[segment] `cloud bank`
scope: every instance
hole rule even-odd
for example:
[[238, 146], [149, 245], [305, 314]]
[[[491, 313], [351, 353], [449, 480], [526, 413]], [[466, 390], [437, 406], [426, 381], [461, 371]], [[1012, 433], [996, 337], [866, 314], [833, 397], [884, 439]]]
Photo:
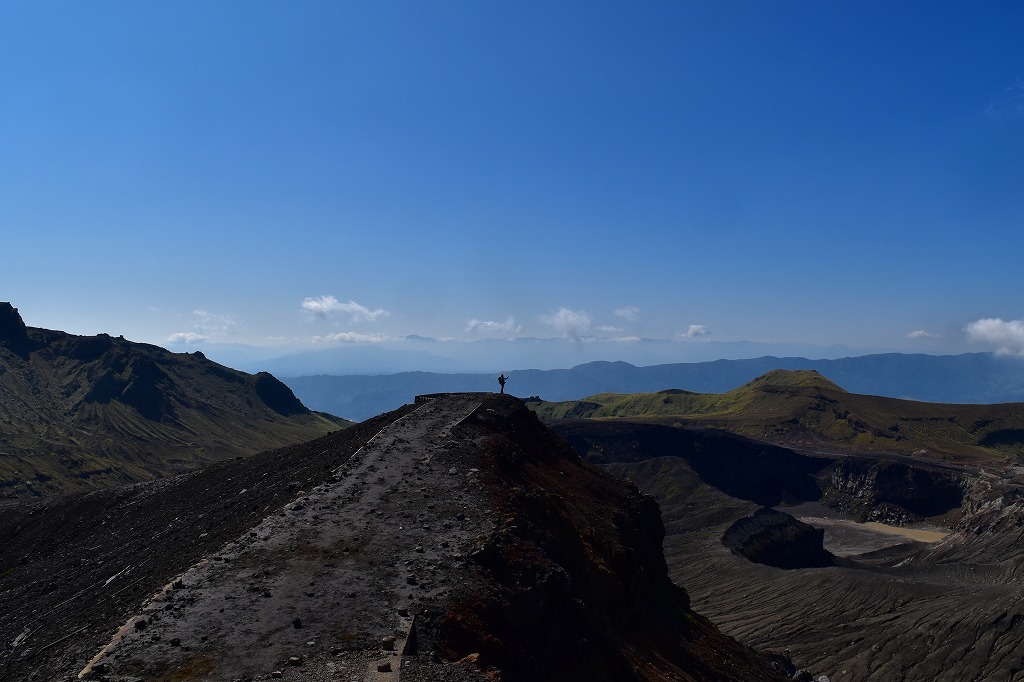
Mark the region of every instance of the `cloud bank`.
[[640, 308], [630, 305], [615, 310], [613, 312], [616, 316], [621, 317], [630, 322], [634, 322], [639, 318]]
[[207, 340], [208, 336], [193, 332], [178, 332], [172, 334], [168, 337], [167, 342], [173, 344], [188, 344], [201, 343]]
[[679, 332], [677, 336], [682, 339], [694, 340], [705, 339], [711, 336], [710, 332], [705, 325], [697, 324], [690, 324], [686, 332]]
[[185, 331], [172, 333], [167, 339], [167, 343], [176, 344], [195, 344], [202, 343], [210, 339], [226, 335], [237, 323], [233, 315], [229, 315], [212, 313], [203, 309], [195, 309], [192, 314], [193, 319], [190, 325], [195, 331]]
[[382, 343], [391, 339], [384, 334], [367, 334], [348, 331], [350, 332], [339, 332], [321, 336], [313, 336], [310, 340], [315, 343]]
[[563, 307], [557, 311], [541, 318], [544, 323], [552, 327], [559, 336], [577, 339], [590, 335], [591, 317], [586, 311], [576, 311]]
[[471, 333], [482, 336], [499, 337], [504, 337], [519, 333], [521, 330], [521, 325], [516, 325], [514, 317], [510, 316], [504, 322], [490, 321], [485, 321], [474, 318], [468, 321], [465, 331]]
[[328, 317], [340, 314], [349, 316], [351, 322], [368, 321], [372, 322], [390, 315], [389, 311], [380, 308], [372, 310], [350, 299], [346, 304], [331, 296], [321, 296], [317, 298], [306, 297], [301, 304], [302, 309], [318, 317]]
[[965, 329], [968, 339], [973, 342], [980, 343], [995, 347], [997, 353], [1005, 355], [1015, 355], [1024, 357], [1024, 320], [1017, 320], [1005, 321], [1000, 318], [983, 318], [968, 324]]

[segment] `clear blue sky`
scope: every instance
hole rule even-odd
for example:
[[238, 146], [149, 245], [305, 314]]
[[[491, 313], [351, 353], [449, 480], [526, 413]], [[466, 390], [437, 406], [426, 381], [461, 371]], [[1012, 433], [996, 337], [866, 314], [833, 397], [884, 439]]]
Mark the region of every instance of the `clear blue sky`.
[[328, 347], [422, 336], [449, 339], [563, 337], [570, 342], [638, 337], [677, 341], [680, 361], [699, 343], [746, 341], [916, 352], [1024, 349], [1021, 261], [1024, 235], [1024, 4], [1016, 2], [381, 2], [9, 2], [0, 7], [0, 298], [18, 306], [29, 325], [85, 334], [104, 332], [177, 348], [226, 343]]

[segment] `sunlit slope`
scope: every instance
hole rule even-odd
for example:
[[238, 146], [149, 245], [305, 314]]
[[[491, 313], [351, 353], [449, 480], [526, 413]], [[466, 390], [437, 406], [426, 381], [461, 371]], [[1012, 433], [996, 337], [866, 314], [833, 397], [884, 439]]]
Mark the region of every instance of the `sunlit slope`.
[[837, 448], [847, 451], [878, 451], [902, 454], [931, 454], [959, 459], [1024, 457], [1024, 402], [989, 405], [961, 405], [926, 403], [850, 393], [813, 370], [773, 370], [736, 389], [720, 394], [699, 394], [676, 389], [644, 394], [598, 394], [576, 401], [530, 403], [536, 413], [544, 420], [625, 418], [673, 422], [717, 428], [794, 447]]
[[0, 498], [82, 491], [188, 471], [213, 462], [312, 439], [345, 426], [347, 422], [308, 410], [285, 385], [267, 373], [245, 374], [211, 362], [200, 353], [175, 354], [158, 347], [101, 334], [88, 337], [24, 326], [15, 308], [0, 303]]

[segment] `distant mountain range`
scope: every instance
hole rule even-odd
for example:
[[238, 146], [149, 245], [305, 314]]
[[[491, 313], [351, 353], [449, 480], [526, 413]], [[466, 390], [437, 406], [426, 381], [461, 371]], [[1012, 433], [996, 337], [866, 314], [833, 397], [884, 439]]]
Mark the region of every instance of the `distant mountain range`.
[[251, 375], [211, 362], [200, 353], [174, 354], [162, 348], [104, 335], [78, 336], [56, 331], [26, 327], [16, 308], [0, 302], [0, 498], [88, 490], [192, 470], [209, 463], [312, 439], [347, 425], [343, 420], [312, 412], [303, 405], [286, 385], [267, 373]]
[[[338, 343], [319, 348], [261, 347], [222, 343], [203, 343], [200, 347], [207, 357], [231, 367], [251, 373], [266, 371], [278, 376], [293, 376], [367, 374], [390, 374], [408, 371], [448, 373], [495, 373], [513, 368], [559, 369], [612, 358], [640, 366], [757, 357], [768, 355], [783, 357], [839, 357], [860, 355], [865, 352], [842, 346], [818, 347], [805, 344], [768, 344], [745, 341], [726, 342], [718, 341], [683, 342], [664, 339], [634, 338], [622, 340], [595, 338], [581, 339], [521, 337], [513, 339], [448, 340], [412, 335], [371, 343]], [[182, 343], [170, 346], [176, 352], [192, 351], [197, 347]]]
[[[603, 392], [626, 393], [649, 392], [673, 388], [705, 393], [721, 393], [740, 386], [773, 369], [815, 370], [850, 392], [937, 403], [976, 403], [1024, 402], [1024, 359], [987, 353], [974, 353], [942, 356], [891, 353], [832, 359], [766, 356], [753, 359], [655, 365], [640, 367], [624, 362], [591, 362], [568, 369], [511, 371], [507, 391], [519, 396], [538, 396], [547, 401], [572, 400]], [[416, 394], [455, 391], [488, 391], [497, 390], [496, 374], [448, 374], [421, 372], [406, 372], [384, 375], [328, 375], [281, 377], [307, 406], [358, 421], [410, 402]]]

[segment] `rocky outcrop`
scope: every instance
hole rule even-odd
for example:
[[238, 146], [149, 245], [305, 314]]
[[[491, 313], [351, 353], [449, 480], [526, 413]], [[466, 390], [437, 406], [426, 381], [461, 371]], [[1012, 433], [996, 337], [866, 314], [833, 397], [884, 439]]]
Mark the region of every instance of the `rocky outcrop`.
[[28, 340], [26, 326], [17, 309], [8, 302], [0, 302], [0, 345], [4, 346], [14, 353], [23, 354], [27, 352]]
[[722, 543], [734, 553], [754, 562], [785, 569], [792, 569], [829, 566], [834, 564], [836, 558], [823, 547], [824, 531], [804, 523], [785, 513], [767, 508], [762, 508], [753, 514], [734, 522], [722, 536]]
[[952, 534], [916, 559], [946, 563], [953, 562], [1020, 564], [1024, 559], [1024, 484], [1011, 476], [1004, 478], [990, 476], [970, 480], [966, 486], [962, 517], [956, 525]]
[[267, 372], [258, 372], [254, 378], [254, 386], [257, 394], [270, 409], [283, 416], [302, 414], [308, 412], [307, 408], [297, 399], [291, 389]]
[[934, 517], [960, 508], [964, 499], [965, 479], [960, 475], [943, 471], [916, 467], [897, 461], [849, 457], [835, 461], [827, 481], [822, 501], [831, 507], [863, 521], [871, 520], [901, 525], [928, 517]]

